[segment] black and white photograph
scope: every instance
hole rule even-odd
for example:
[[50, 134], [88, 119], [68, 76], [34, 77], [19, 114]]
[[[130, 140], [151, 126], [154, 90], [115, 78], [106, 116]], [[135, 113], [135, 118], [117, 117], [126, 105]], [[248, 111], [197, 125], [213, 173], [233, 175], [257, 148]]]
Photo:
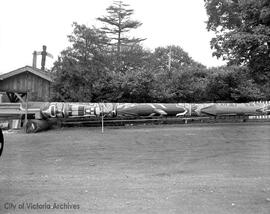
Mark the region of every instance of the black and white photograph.
[[231, 214], [270, 214], [270, 0], [82, 0], [10, 0], [0, 2], [0, 214], [24, 214], [28, 213], [53, 214], [65, 213], [82, 214]]

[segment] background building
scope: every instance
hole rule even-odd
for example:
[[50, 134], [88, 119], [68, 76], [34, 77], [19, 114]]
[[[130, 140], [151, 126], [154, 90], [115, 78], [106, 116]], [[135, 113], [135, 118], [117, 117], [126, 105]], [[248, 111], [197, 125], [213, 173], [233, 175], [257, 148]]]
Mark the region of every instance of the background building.
[[0, 75], [0, 91], [2, 95], [0, 98], [0, 102], [15, 102], [23, 102], [23, 98], [24, 100], [28, 91], [28, 101], [37, 102], [44, 102], [49, 101], [51, 93], [51, 88], [52, 78], [51, 73], [44, 71], [40, 69], [29, 66], [25, 66], [16, 70]]

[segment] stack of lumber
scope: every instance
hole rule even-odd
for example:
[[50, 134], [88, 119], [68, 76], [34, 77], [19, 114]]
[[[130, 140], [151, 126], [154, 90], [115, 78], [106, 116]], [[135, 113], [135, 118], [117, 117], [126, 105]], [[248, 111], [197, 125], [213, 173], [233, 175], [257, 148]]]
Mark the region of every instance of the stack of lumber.
[[21, 109], [21, 104], [19, 103], [0, 103], [0, 118], [20, 118], [21, 112], [22, 114]]

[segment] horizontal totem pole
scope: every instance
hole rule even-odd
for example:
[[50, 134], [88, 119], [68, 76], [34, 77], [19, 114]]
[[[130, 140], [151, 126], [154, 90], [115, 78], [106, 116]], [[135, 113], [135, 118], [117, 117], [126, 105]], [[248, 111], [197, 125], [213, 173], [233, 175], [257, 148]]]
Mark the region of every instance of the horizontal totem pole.
[[270, 102], [261, 102], [239, 103], [73, 103], [54, 102], [50, 103], [45, 103], [40, 109], [41, 120], [33, 120], [28, 123], [27, 128], [28, 132], [36, 132], [44, 130], [50, 127], [52, 120], [56, 121], [58, 120], [71, 118], [75, 119], [78, 118], [115, 118], [113, 117], [122, 118], [159, 117], [201, 117], [234, 116], [240, 115], [245, 116], [270, 115]]
[[182, 103], [109, 103], [64, 103], [59, 102], [55, 103], [47, 103], [41, 107], [41, 114], [43, 119], [54, 118], [88, 117], [99, 117], [103, 116], [108, 117], [145, 117], [162, 116], [179, 117], [186, 116], [184, 117], [193, 116], [191, 117], [202, 116], [239, 115], [265, 115], [270, 114], [270, 102], [237, 103], [202, 103], [198, 104]]

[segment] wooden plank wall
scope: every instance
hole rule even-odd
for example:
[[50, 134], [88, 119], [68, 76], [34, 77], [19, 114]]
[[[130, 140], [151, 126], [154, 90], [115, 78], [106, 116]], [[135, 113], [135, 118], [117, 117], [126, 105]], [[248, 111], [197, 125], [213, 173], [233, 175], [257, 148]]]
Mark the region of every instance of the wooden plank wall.
[[0, 91], [8, 91], [23, 92], [27, 91], [27, 87], [29, 91], [29, 101], [49, 101], [50, 93], [50, 82], [34, 74], [30, 73], [26, 74], [26, 72], [19, 74], [6, 79], [0, 81]]

